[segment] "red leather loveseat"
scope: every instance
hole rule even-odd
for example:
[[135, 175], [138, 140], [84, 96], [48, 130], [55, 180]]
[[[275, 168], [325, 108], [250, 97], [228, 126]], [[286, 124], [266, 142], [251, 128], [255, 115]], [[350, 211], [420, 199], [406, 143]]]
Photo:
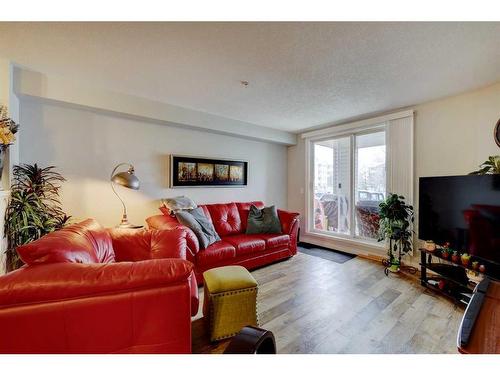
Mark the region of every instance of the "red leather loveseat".
[[108, 230], [103, 228], [94, 220], [90, 219], [49, 234], [34, 242], [17, 249], [26, 266], [0, 277], [0, 353], [191, 353], [191, 317], [198, 311], [198, 297], [192, 263], [186, 261], [186, 232], [180, 229], [169, 231], [152, 231]]
[[170, 230], [182, 228], [187, 231], [187, 259], [195, 265], [195, 274], [199, 284], [203, 282], [202, 275], [204, 271], [216, 267], [237, 264], [252, 269], [295, 255], [297, 251], [297, 239], [299, 224], [299, 214], [280, 210], [278, 212], [282, 228], [282, 234], [245, 234], [249, 210], [252, 204], [259, 208], [265, 207], [262, 201], [241, 203], [237, 202], [230, 203], [201, 205], [205, 214], [212, 222], [222, 240], [211, 245], [204, 250], [200, 250], [198, 239], [190, 229], [180, 224], [175, 217], [169, 215], [164, 207], [160, 208], [163, 214], [150, 217], [146, 220], [150, 228], [164, 230]]

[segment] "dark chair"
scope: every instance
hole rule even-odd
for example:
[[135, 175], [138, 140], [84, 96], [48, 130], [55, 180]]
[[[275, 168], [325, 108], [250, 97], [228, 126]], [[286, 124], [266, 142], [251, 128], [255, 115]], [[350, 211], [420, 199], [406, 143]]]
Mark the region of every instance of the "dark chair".
[[276, 354], [276, 345], [274, 336], [272, 332], [264, 329], [252, 326], [246, 326], [233, 338], [224, 352], [224, 354]]

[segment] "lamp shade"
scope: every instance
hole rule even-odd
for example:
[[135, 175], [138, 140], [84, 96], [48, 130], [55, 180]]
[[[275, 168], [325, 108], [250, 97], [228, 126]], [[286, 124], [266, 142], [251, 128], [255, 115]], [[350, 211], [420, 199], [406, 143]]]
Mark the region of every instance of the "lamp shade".
[[128, 171], [124, 172], [120, 172], [112, 176], [111, 181], [119, 185], [132, 189], [137, 190], [140, 188], [140, 184], [139, 180], [135, 175], [133, 169], [129, 169]]

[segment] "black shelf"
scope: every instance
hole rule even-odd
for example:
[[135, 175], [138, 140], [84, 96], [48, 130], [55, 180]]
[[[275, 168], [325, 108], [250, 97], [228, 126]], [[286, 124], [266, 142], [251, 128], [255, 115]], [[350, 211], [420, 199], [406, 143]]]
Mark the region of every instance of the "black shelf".
[[438, 275], [439, 275], [439, 278], [452, 282], [458, 285], [459, 286], [469, 289], [473, 292], [473, 290], [477, 284], [471, 280], [466, 284], [441, 273], [433, 266], [441, 263], [428, 263], [424, 266], [421, 262], [419, 265], [424, 267]]
[[[421, 255], [421, 260], [420, 264], [421, 272], [421, 285], [448, 297], [455, 301], [455, 302], [466, 306], [470, 300], [470, 297], [466, 294], [472, 294], [477, 284], [478, 283], [469, 279], [466, 284], [463, 280], [459, 280], [453, 277], [448, 274], [444, 274], [442, 268], [440, 269], [436, 266], [445, 264], [450, 268], [455, 267], [463, 269], [465, 273], [470, 272], [474, 272], [474, 275], [480, 276], [484, 274], [479, 271], [474, 270], [459, 263], [455, 263], [448, 259], [441, 257], [438, 251], [432, 252], [425, 249], [420, 249]], [[438, 282], [443, 279], [446, 283], [444, 290], [428, 282], [432, 280]], [[433, 257], [443, 262], [433, 262]], [[432, 271], [432, 274], [427, 273]]]
[[[460, 292], [459, 291], [455, 292], [450, 292], [446, 290], [440, 289], [439, 287], [435, 286], [430, 283], [431, 280], [435, 280], [437, 281], [441, 278], [439, 277], [435, 278], [428, 278], [427, 280], [423, 281], [422, 280], [423, 285], [429, 289], [441, 294], [448, 298], [449, 298], [455, 302], [455, 303], [460, 304], [466, 307], [470, 299], [466, 294], [469, 294], [464, 291]], [[466, 291], [469, 292], [469, 290]]]

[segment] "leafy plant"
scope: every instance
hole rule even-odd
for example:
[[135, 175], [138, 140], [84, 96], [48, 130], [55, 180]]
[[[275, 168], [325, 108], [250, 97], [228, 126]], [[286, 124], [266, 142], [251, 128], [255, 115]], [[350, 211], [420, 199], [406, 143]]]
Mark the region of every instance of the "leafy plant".
[[388, 250], [389, 262], [394, 271], [400, 268], [402, 254], [408, 253], [412, 248], [412, 238], [413, 232], [411, 228], [414, 219], [413, 206], [406, 204], [404, 197], [396, 194], [389, 194], [387, 198], [379, 204], [380, 209], [379, 232], [378, 241], [389, 241], [389, 246]]
[[500, 174], [500, 155], [495, 155], [497, 156], [490, 156], [487, 161], [483, 162], [480, 166], [480, 169], [476, 171], [469, 173], [472, 175], [477, 175], [496, 174]]
[[11, 196], [5, 218], [5, 234], [8, 244], [7, 249], [8, 269], [12, 270], [18, 268], [21, 264], [16, 251], [17, 247], [35, 240], [46, 234], [61, 228], [68, 222], [69, 218], [62, 210], [59, 198], [59, 192], [61, 185], [65, 180], [58, 172], [54, 171], [55, 167], [51, 166], [42, 169], [36, 164], [32, 165], [24, 164], [13, 167], [13, 183], [11, 187]]

